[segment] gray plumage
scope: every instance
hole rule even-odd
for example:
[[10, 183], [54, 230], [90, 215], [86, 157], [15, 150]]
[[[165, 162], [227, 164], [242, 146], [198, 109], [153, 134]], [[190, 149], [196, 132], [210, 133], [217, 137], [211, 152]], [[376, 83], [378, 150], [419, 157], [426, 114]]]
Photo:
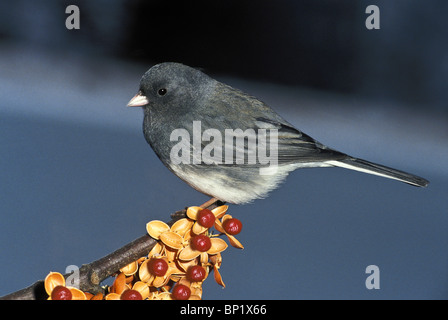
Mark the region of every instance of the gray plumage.
[[[142, 77], [138, 94], [129, 102], [128, 106], [139, 106], [144, 108], [143, 130], [145, 138], [160, 159], [171, 171], [198, 191], [225, 202], [241, 204], [265, 197], [285, 179], [289, 172], [299, 168], [310, 167], [324, 167], [337, 166], [398, 180], [416, 186], [427, 186], [428, 180], [397, 170], [352, 157], [327, 147], [295, 128], [263, 102], [241, 91], [214, 80], [199, 70], [177, 63], [162, 63], [151, 68]], [[279, 167], [271, 174], [260, 174], [261, 163], [229, 163], [224, 161], [224, 150], [221, 156], [222, 161], [214, 164], [199, 163], [194, 165], [193, 157], [196, 145], [189, 142], [184, 146], [190, 150], [190, 163], [173, 163], [171, 156], [172, 149], [180, 140], [170, 140], [172, 132], [177, 129], [185, 129], [193, 137], [193, 121], [200, 121], [201, 133], [208, 129], [214, 129], [220, 131], [224, 141], [225, 129], [242, 130], [253, 129], [257, 134], [259, 129], [274, 130], [278, 133], [277, 161]], [[238, 151], [243, 152], [247, 160], [251, 151], [247, 138]], [[201, 141], [200, 149], [205, 148], [208, 142]]]

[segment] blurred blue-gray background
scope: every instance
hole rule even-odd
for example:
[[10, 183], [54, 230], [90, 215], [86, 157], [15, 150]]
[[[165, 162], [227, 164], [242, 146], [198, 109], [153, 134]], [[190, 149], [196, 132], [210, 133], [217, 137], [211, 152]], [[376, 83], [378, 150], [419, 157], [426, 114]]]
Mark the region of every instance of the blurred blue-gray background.
[[[154, 219], [169, 220], [169, 214], [186, 206], [199, 205], [208, 199], [171, 174], [159, 161], [142, 136], [142, 111], [125, 107], [136, 92], [141, 75], [155, 63], [172, 60], [202, 68], [217, 79], [255, 95], [273, 107], [291, 123], [318, 140], [343, 152], [425, 177], [432, 183], [424, 189], [377, 177], [341, 169], [306, 169], [293, 172], [284, 184], [268, 198], [249, 205], [230, 207], [230, 214], [242, 220], [244, 227], [238, 238], [246, 247], [242, 251], [230, 247], [223, 255], [221, 273], [227, 286], [223, 291], [210, 277], [204, 286], [204, 299], [448, 299], [448, 30], [445, 18], [448, 6], [445, 0], [347, 1], [183, 1], [106, 0], [86, 1], [19, 0], [0, 3], [0, 296], [28, 286], [51, 271], [64, 272], [67, 265], [81, 265], [97, 259], [144, 234], [146, 222]], [[65, 8], [72, 3], [80, 8], [80, 30], [67, 30]], [[367, 30], [365, 8], [372, 3], [380, 8], [380, 30]], [[365, 269], [372, 264], [380, 268], [380, 289], [367, 290]]]

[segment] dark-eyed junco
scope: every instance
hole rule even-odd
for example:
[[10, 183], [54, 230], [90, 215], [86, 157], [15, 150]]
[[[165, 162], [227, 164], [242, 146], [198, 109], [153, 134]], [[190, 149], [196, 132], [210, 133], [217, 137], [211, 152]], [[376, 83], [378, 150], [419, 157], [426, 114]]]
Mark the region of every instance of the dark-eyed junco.
[[422, 187], [428, 184], [427, 180], [407, 173], [353, 157], [327, 147], [295, 128], [263, 102], [241, 91], [217, 81], [198, 70], [179, 63], [169, 63], [156, 64], [142, 76], [138, 93], [129, 101], [128, 106], [143, 107], [144, 113], [143, 131], [145, 138], [162, 162], [176, 175], [198, 191], [225, 202], [240, 204], [263, 198], [280, 184], [290, 172], [298, 168], [313, 167], [341, 167], [397, 180], [416, 186]]

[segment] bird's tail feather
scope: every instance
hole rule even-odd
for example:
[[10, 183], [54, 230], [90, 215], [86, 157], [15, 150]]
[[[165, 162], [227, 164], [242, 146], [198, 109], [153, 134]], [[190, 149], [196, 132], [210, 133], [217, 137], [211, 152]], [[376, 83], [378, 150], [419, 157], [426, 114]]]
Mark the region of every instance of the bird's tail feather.
[[364, 160], [350, 157], [344, 159], [332, 161], [328, 161], [327, 163], [334, 166], [350, 169], [371, 174], [401, 181], [415, 186], [422, 187], [426, 187], [429, 182], [425, 179], [408, 173], [391, 168]]

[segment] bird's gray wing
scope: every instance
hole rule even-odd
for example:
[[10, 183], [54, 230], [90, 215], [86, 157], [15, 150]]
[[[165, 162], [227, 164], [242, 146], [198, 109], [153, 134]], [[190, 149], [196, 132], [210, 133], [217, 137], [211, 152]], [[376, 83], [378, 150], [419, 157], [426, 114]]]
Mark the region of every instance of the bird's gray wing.
[[277, 142], [278, 164], [295, 163], [305, 163], [322, 162], [330, 160], [337, 160], [346, 158], [347, 155], [327, 147], [304, 133], [293, 127], [287, 123], [260, 117], [256, 119], [255, 123], [258, 128], [269, 128], [269, 131], [276, 130], [278, 135]]
[[[311, 163], [342, 159], [348, 156], [327, 147], [295, 128], [263, 102], [252, 96], [239, 90], [218, 82], [215, 88], [215, 94], [207, 97], [207, 101], [202, 104], [204, 107], [201, 111], [203, 129], [216, 127], [218, 123], [222, 133], [223, 142], [225, 141], [222, 127], [232, 130], [236, 139], [244, 139], [244, 144], [233, 144], [234, 156], [244, 154], [245, 159], [253, 155], [255, 151], [248, 138], [254, 132], [256, 136], [256, 145], [259, 151], [263, 149], [263, 137], [267, 143], [265, 146], [268, 151], [272, 150], [276, 153], [278, 164], [301, 163]], [[277, 134], [277, 142], [274, 138], [275, 133]], [[202, 149], [207, 144], [202, 143]], [[224, 161], [225, 156], [223, 152], [222, 156]], [[228, 161], [224, 162], [229, 165]]]
[[[280, 122], [275, 120], [258, 117], [253, 122], [251, 127], [239, 128], [229, 125], [227, 129], [230, 134], [228, 135], [225, 130], [221, 130], [221, 136], [201, 141], [202, 161], [208, 157], [217, 160], [216, 164], [227, 165], [238, 165], [237, 159], [240, 159], [239, 164], [247, 164], [257, 166], [262, 165], [262, 159], [272, 159], [276, 156], [276, 163], [280, 165], [296, 163], [310, 164], [320, 163], [325, 161], [346, 159], [347, 155], [329, 148], [288, 124]], [[221, 141], [220, 146], [210, 153], [214, 143]], [[221, 149], [219, 158], [216, 157], [217, 149]]]

